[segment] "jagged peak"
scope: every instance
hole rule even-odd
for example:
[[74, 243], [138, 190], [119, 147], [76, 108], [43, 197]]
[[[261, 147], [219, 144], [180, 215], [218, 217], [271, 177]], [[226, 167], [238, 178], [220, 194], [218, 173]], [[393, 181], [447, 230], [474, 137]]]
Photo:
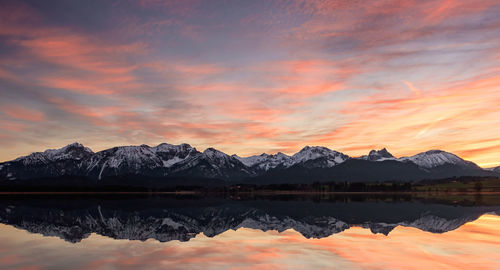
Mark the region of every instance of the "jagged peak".
[[372, 161], [379, 161], [390, 160], [394, 160], [395, 158], [392, 154], [388, 152], [386, 148], [383, 148], [379, 150], [371, 150], [368, 155], [369, 156], [365, 156], [361, 157], [361, 158]]
[[325, 151], [335, 151], [323, 146], [312, 146], [306, 145], [306, 146], [302, 148], [299, 152], [310, 151], [320, 150]]
[[306, 146], [303, 148], [298, 152], [291, 156], [294, 157], [302, 156], [305, 154], [309, 154], [313, 153], [318, 154], [323, 154], [325, 153], [337, 155], [338, 154], [342, 154], [342, 153], [323, 146]]
[[82, 144], [78, 142], [74, 142], [58, 149], [48, 149], [43, 152], [45, 154], [53, 154], [62, 153], [76, 148], [77, 149], [81, 149], [88, 152], [92, 152], [93, 153], [90, 149], [91, 148], [86, 147]]
[[155, 147], [168, 146], [172, 146], [174, 145], [164, 142], [163, 142], [159, 144]]
[[177, 146], [179, 146], [187, 148], [193, 148], [190, 144], [184, 143], [182, 143]]
[[229, 155], [228, 155], [223, 152], [211, 147], [209, 147], [203, 151], [203, 155], [204, 155], [211, 158], [216, 157], [229, 157]]
[[271, 154], [263, 153], [259, 155], [255, 155], [246, 157], [240, 157], [234, 154], [233, 156], [245, 165], [249, 167], [256, 165], [260, 168], [266, 170], [273, 168], [281, 164], [282, 165], [287, 166], [289, 162], [290, 156], [284, 154], [280, 152], [275, 154]]
[[44, 162], [69, 158], [72, 159], [79, 159], [87, 155], [95, 154], [90, 148], [86, 147], [82, 144], [77, 142], [74, 142], [63, 147], [56, 149], [48, 149], [42, 152], [34, 152], [26, 156], [19, 157], [14, 161], [22, 161], [26, 165], [31, 164], [42, 163], [46, 163]]
[[76, 141], [74, 142], [69, 144], [62, 148], [75, 147], [83, 148], [86, 147], [82, 144]]
[[175, 149], [185, 150], [192, 149], [197, 150], [190, 145], [186, 143], [184, 143], [177, 145], [165, 143], [161, 143], [154, 147], [153, 148], [158, 151], [163, 151]]
[[388, 152], [388, 151], [385, 147], [379, 150], [376, 150], [374, 149], [369, 152], [369, 154], [387, 154], [392, 156], [392, 154]]
[[332, 167], [341, 163], [350, 158], [349, 156], [337, 151], [332, 150], [326, 147], [320, 146], [306, 146], [301, 150], [293, 155], [291, 158], [292, 160], [291, 165], [300, 164], [314, 160], [320, 160], [320, 163], [311, 166], [323, 167], [324, 166], [328, 167]]
[[218, 152], [222, 153], [222, 152], [212, 147], [208, 147], [210, 148], [206, 148], [203, 153], [207, 153]]

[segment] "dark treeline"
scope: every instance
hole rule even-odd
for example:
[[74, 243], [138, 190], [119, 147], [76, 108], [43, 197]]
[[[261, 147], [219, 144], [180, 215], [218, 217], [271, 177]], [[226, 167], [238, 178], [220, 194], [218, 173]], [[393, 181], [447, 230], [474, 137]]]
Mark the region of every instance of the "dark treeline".
[[382, 183], [342, 182], [323, 183], [315, 182], [311, 184], [282, 184], [260, 185], [237, 185], [229, 187], [229, 190], [246, 191], [261, 191], [265, 190], [282, 191], [301, 191], [324, 192], [373, 192], [396, 191], [412, 191], [412, 184], [407, 182], [403, 183], [394, 182], [390, 183]]
[[434, 190], [437, 185], [449, 183], [473, 183], [473, 189], [476, 191], [481, 191], [482, 185], [482, 181], [491, 179], [492, 178], [470, 177], [465, 177], [414, 182], [370, 182], [366, 183], [362, 182], [313, 182], [309, 184], [232, 184], [216, 179], [184, 179], [180, 178], [170, 179], [136, 178], [131, 177], [108, 179], [101, 181], [90, 180], [85, 178], [69, 177], [63, 178], [51, 179], [42, 179], [15, 181], [4, 181], [0, 182], [0, 192], [147, 192], [186, 192], [213, 193], [256, 192], [273, 191], [312, 192], [404, 192]]
[[74, 181], [68, 181], [63, 185], [55, 185], [40, 183], [4, 183], [0, 184], [0, 192], [180, 192], [185, 191], [202, 192], [219, 192], [223, 193], [242, 192], [277, 191], [324, 192], [367, 192], [412, 191], [412, 183], [351, 183], [347, 182], [339, 183], [323, 183], [301, 184], [282, 184], [260, 185], [230, 185], [218, 186], [184, 185], [180, 184], [175, 186], [131, 185], [124, 183], [120, 184], [112, 183], [101, 183], [95, 182], [91, 184]]

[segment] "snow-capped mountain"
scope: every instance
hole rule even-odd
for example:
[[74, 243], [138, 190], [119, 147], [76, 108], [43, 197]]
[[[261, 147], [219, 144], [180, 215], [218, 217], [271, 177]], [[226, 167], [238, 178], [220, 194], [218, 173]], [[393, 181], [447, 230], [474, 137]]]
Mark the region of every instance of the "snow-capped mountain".
[[263, 154], [247, 157], [240, 157], [235, 155], [233, 156], [247, 166], [258, 170], [267, 171], [278, 168], [283, 169], [296, 165], [312, 168], [318, 167], [327, 168], [332, 167], [341, 163], [350, 158], [348, 155], [323, 147], [317, 146], [306, 146], [298, 152], [291, 156], [286, 155], [280, 152], [274, 155]]
[[230, 156], [213, 148], [209, 148], [202, 152], [187, 144], [174, 145], [163, 143], [153, 147], [147, 145], [114, 147], [96, 153], [79, 143], [74, 143], [59, 149], [52, 149], [31, 154], [8, 162], [0, 163], [0, 180], [15, 180], [41, 178], [53, 178], [73, 176], [99, 180], [109, 178], [145, 177], [158, 178], [220, 179], [227, 182], [243, 181], [247, 183], [264, 183], [271, 180], [275, 183], [307, 183], [311, 181], [376, 181], [395, 180], [410, 181], [422, 179], [433, 179], [460, 176], [484, 176], [488, 175], [499, 176], [499, 172], [483, 170], [473, 163], [462, 159], [454, 154], [438, 150], [433, 150], [397, 159], [385, 149], [370, 151], [369, 155], [353, 159], [343, 153], [319, 146], [307, 146], [290, 156], [280, 152], [272, 155], [264, 154], [248, 157]]
[[189, 144], [171, 145], [173, 144], [162, 143], [155, 147], [150, 149], [157, 154], [161, 158], [164, 167], [171, 167], [177, 163], [187, 160], [190, 158], [199, 154], [199, 152]]
[[172, 167], [171, 173], [175, 175], [185, 175], [195, 177], [203, 177], [216, 178], [221, 177], [229, 180], [234, 178], [238, 179], [242, 177], [254, 175], [253, 171], [236, 158], [228, 155], [220, 151], [213, 148], [208, 148], [202, 153], [195, 153], [182, 161], [175, 164]]
[[460, 166], [466, 168], [480, 168], [472, 162], [464, 160], [454, 154], [447, 152], [439, 150], [431, 150], [426, 152], [420, 153], [413, 156], [408, 157], [404, 157], [397, 159], [400, 161], [410, 161], [416, 164], [421, 167], [426, 168], [431, 168], [440, 166], [448, 164]]
[[327, 168], [332, 167], [341, 163], [349, 159], [349, 156], [339, 152], [330, 149], [325, 147], [317, 146], [312, 147], [306, 146], [297, 153], [292, 156], [293, 166], [299, 164], [305, 167], [311, 168], [318, 167]]
[[384, 148], [380, 150], [371, 150], [368, 155], [362, 156], [359, 158], [362, 159], [372, 161], [377, 161], [394, 160], [396, 159], [392, 154], [388, 152], [386, 148]]
[[277, 167], [284, 168], [290, 167], [293, 163], [292, 157], [282, 153], [278, 152], [277, 154], [271, 155], [264, 153], [260, 155], [256, 155], [248, 157], [240, 157], [236, 155], [232, 155], [241, 162], [248, 167], [252, 167], [262, 171], [266, 171], [277, 168]]
[[94, 155], [86, 162], [85, 162], [87, 173], [100, 179], [104, 176], [141, 173], [150, 174], [154, 169], [163, 167], [163, 160], [149, 147], [145, 145], [139, 146], [131, 146], [117, 147], [99, 152]]
[[0, 179], [3, 178], [11, 180], [18, 179], [38, 178], [43, 177], [49, 177], [78, 174], [80, 173], [81, 166], [83, 162], [93, 156], [95, 154], [90, 149], [78, 143], [73, 143], [59, 149], [50, 149], [43, 152], [36, 152], [26, 156], [20, 157], [12, 161], [0, 163]]
[[36, 152], [26, 156], [15, 159], [14, 161], [20, 162], [26, 165], [36, 165], [47, 164], [58, 161], [65, 160], [81, 160], [87, 158], [93, 154], [93, 151], [79, 143], [75, 142], [59, 149], [49, 149], [42, 152]]
[[128, 175], [138, 175], [163, 176], [168, 175], [169, 169], [176, 164], [184, 161], [201, 154], [194, 148], [187, 144], [174, 145], [163, 143], [155, 147], [151, 147], [146, 145], [136, 146], [128, 146], [116, 147], [99, 152], [94, 155], [83, 163], [86, 170], [86, 174], [100, 179], [107, 176]]
[[200, 152], [188, 144], [175, 145], [163, 143], [154, 147], [146, 145], [134, 146], [122, 146], [104, 150], [96, 153], [78, 143], [74, 143], [60, 149], [48, 150], [31, 154], [25, 157], [21, 157], [10, 162], [0, 163], [0, 177], [10, 180], [46, 177], [73, 176], [84, 176], [99, 180], [107, 177], [140, 175], [154, 177], [177, 176], [185, 176], [228, 179], [245, 177], [254, 175], [253, 171], [246, 166], [237, 159], [213, 148], [208, 148], [204, 152]]

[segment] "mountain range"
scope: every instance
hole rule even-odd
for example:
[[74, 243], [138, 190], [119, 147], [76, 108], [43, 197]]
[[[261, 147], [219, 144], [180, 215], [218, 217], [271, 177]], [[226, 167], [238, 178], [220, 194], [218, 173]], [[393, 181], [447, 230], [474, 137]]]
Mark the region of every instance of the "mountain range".
[[413, 156], [396, 158], [385, 149], [370, 151], [368, 155], [357, 157], [351, 157], [343, 153], [319, 146], [307, 146], [291, 156], [280, 152], [276, 154], [264, 154], [247, 157], [231, 156], [213, 148], [209, 148], [202, 152], [187, 144], [174, 145], [165, 143], [152, 147], [147, 145], [115, 147], [101, 151], [95, 152], [79, 143], [73, 143], [59, 149], [50, 149], [43, 152], [37, 152], [6, 162], [0, 163], [0, 181], [21, 181], [25, 180], [73, 177], [81, 177], [91, 181], [104, 182], [110, 179], [154, 179], [159, 182], [174, 181], [174, 179], [193, 180], [198, 184], [208, 183], [208, 179], [215, 179], [227, 184], [249, 183], [260, 184], [300, 183], [349, 181], [358, 182], [385, 181], [413, 181], [425, 179], [437, 179], [464, 176], [500, 176], [499, 168], [486, 170], [451, 153], [439, 150], [432, 150], [420, 153]]

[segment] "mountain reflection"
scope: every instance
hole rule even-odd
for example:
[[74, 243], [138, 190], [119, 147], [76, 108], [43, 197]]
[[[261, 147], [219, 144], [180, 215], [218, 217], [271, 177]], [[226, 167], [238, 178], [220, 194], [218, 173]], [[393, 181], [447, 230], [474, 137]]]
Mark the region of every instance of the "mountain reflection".
[[418, 200], [377, 198], [365, 199], [358, 201], [350, 197], [338, 197], [325, 200], [313, 200], [308, 197], [282, 200], [259, 198], [240, 200], [213, 197], [209, 198], [189, 197], [134, 197], [126, 196], [104, 197], [86, 196], [74, 198], [55, 196], [49, 197], [3, 197], [0, 201], [0, 223], [11, 225], [17, 228], [47, 236], [55, 236], [73, 243], [78, 242], [94, 233], [116, 239], [145, 240], [152, 238], [162, 242], [174, 240], [187, 241], [200, 233], [212, 237], [227, 231], [242, 228], [258, 229], [263, 231], [274, 230], [281, 232], [291, 228], [307, 238], [323, 238], [343, 231], [353, 226], [359, 226], [370, 229], [373, 234], [379, 233], [387, 235], [397, 226], [413, 227], [427, 232], [440, 233], [454, 230], [466, 223], [474, 220], [486, 213], [500, 214], [500, 206], [460, 205]]

